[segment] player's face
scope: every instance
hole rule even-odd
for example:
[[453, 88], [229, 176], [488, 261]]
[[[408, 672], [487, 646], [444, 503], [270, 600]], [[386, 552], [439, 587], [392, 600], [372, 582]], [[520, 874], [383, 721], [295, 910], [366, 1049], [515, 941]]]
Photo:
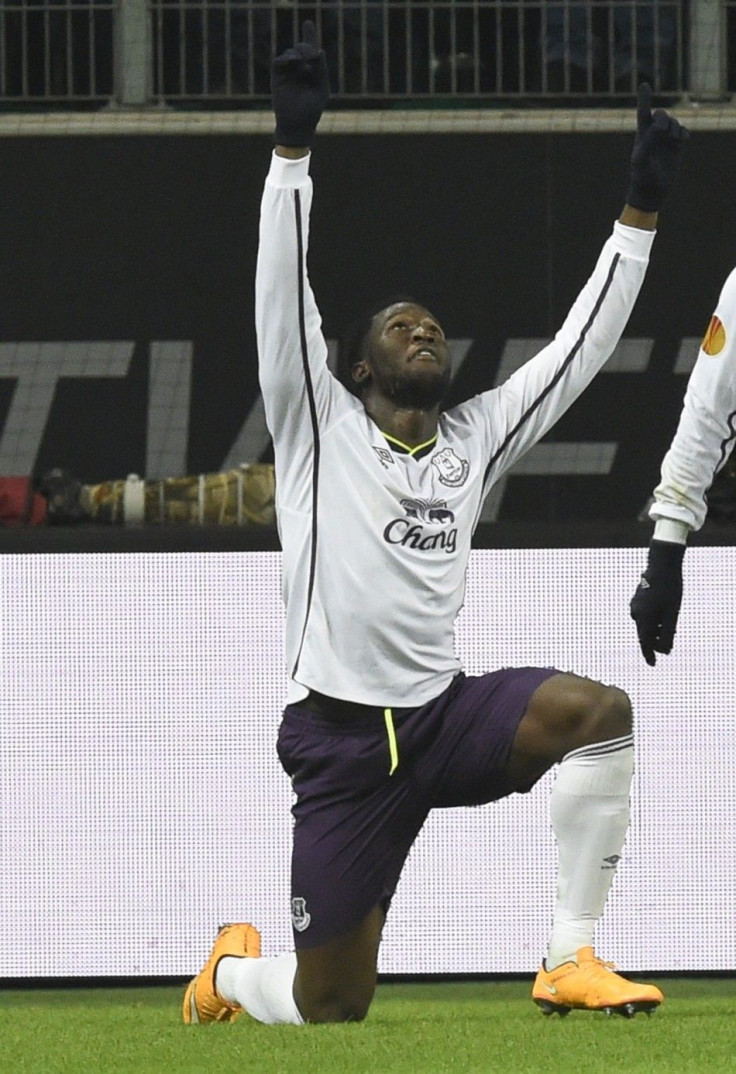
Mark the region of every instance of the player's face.
[[365, 375], [381, 393], [398, 405], [420, 409], [431, 409], [443, 399], [450, 382], [450, 371], [449, 351], [444, 333], [436, 318], [425, 308], [409, 303], [401, 303], [388, 307], [375, 316], [368, 338], [364, 362], [366, 369]]

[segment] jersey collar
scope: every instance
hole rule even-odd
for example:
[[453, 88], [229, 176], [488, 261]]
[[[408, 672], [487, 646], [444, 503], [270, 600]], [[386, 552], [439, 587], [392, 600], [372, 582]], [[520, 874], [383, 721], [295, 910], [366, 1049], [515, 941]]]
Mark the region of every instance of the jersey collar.
[[429, 440], [414, 447], [407, 445], [398, 439], [384, 432], [381, 433], [393, 451], [397, 454], [404, 454], [409, 455], [415, 459], [421, 459], [432, 450], [436, 443], [438, 438], [437, 433]]

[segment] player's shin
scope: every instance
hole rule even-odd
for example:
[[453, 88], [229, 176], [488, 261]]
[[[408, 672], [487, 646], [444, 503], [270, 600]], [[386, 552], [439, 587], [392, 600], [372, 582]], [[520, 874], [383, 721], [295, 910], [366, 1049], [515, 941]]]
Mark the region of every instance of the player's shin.
[[559, 854], [557, 897], [546, 965], [549, 970], [574, 958], [580, 948], [592, 946], [595, 926], [603, 911], [628, 830], [630, 815], [629, 797], [634, 763], [633, 735], [595, 744], [570, 752], [561, 761], [550, 799], [550, 816]]

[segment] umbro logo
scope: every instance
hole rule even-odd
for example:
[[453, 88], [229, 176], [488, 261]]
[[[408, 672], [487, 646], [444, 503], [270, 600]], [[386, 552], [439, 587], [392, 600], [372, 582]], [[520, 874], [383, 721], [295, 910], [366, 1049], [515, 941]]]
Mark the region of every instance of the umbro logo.
[[544, 989], [552, 995], [557, 995], [557, 990], [556, 986], [547, 983], [542, 980], [541, 984]]
[[373, 449], [382, 465], [386, 469], [395, 464], [395, 462], [392, 451], [386, 448], [374, 446]]
[[603, 869], [614, 869], [620, 860], [621, 856], [616, 854], [603, 858], [603, 862], [604, 864], [600, 867]]

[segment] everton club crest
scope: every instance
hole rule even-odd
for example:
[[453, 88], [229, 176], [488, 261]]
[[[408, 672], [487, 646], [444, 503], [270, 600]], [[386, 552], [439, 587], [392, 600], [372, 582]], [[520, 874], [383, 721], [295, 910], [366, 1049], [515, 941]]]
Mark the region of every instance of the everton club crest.
[[453, 487], [461, 486], [466, 481], [469, 470], [469, 465], [468, 461], [459, 457], [452, 448], [448, 447], [433, 456], [431, 462], [438, 472], [439, 481], [445, 485]]

